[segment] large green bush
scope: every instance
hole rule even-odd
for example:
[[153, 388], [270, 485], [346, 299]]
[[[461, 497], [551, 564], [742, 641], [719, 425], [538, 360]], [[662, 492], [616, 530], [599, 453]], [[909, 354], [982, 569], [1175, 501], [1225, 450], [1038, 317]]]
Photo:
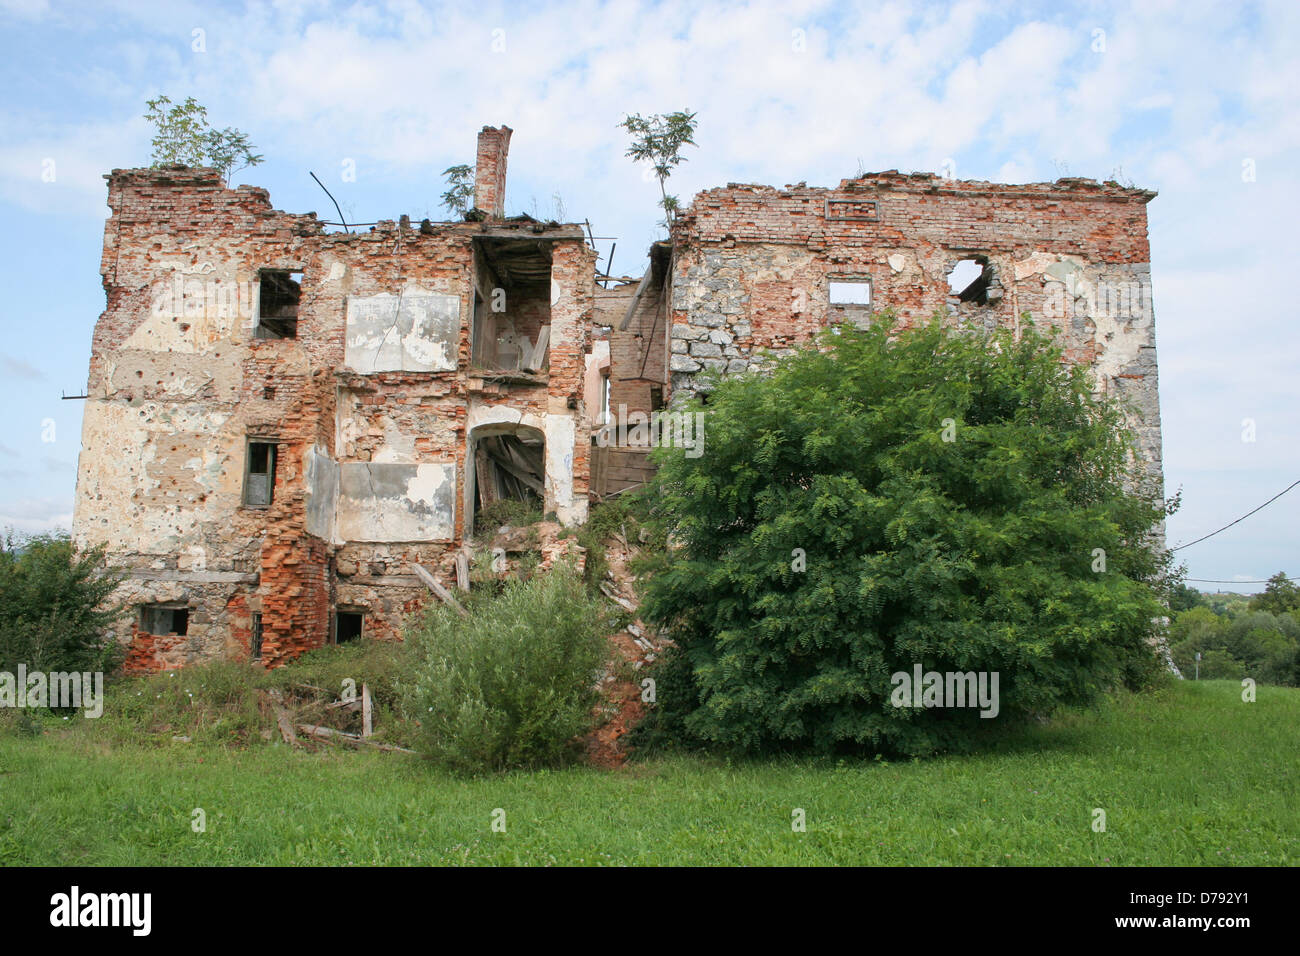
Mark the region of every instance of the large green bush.
[[1113, 684], [1149, 679], [1158, 669], [1148, 640], [1163, 609], [1156, 584], [1168, 570], [1167, 554], [1153, 550], [1149, 532], [1167, 513], [1159, 498], [1128, 492], [1139, 481], [1121, 409], [1095, 400], [1085, 371], [1065, 363], [1050, 339], [1027, 326], [1021, 335], [945, 329], [939, 321], [891, 337], [892, 316], [885, 314], [867, 331], [844, 327], [764, 375], [727, 378], [713, 391], [707, 407], [705, 454], [694, 459], [664, 448], [651, 497], [674, 545], [650, 581], [642, 611], [674, 637], [680, 649], [659, 674], [657, 729], [698, 742], [743, 749], [875, 750], [918, 754], [969, 743], [973, 733], [992, 724], [973, 709], [893, 707], [891, 675], [920, 664], [926, 672], [999, 672], [1001, 722], [1088, 701]]
[[465, 772], [551, 765], [561, 762], [571, 751], [571, 743], [592, 726], [598, 671], [607, 658], [605, 606], [589, 594], [575, 570], [562, 566], [528, 580], [509, 580], [501, 592], [473, 603], [471, 616], [463, 617], [444, 605], [431, 606], [407, 625], [405, 637], [409, 675], [400, 685], [408, 717], [419, 721], [416, 748], [443, 765]]
[[110, 599], [122, 578], [121, 573], [105, 568], [103, 547], [77, 553], [66, 533], [31, 537], [21, 542], [10, 538], [0, 544], [0, 671], [14, 672], [20, 662], [30, 671], [111, 671], [120, 664], [122, 655], [117, 643], [105, 639], [109, 626], [123, 611]]

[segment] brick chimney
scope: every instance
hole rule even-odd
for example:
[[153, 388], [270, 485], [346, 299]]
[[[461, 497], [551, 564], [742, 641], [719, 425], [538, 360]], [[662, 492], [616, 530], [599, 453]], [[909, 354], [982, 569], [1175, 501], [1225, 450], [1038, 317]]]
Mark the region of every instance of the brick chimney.
[[508, 152], [512, 129], [504, 125], [499, 128], [485, 126], [478, 135], [475, 181], [474, 206], [494, 218], [504, 218], [504, 207]]

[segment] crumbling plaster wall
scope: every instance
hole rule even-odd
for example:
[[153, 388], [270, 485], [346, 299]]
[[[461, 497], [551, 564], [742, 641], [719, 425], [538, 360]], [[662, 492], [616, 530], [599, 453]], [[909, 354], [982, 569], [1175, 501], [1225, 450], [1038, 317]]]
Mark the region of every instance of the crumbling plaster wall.
[[[162, 669], [216, 654], [248, 655], [252, 613], [263, 614], [263, 660], [272, 664], [328, 641], [331, 607], [362, 604], [373, 610], [366, 629], [374, 636], [393, 636], [401, 617], [427, 593], [409, 573], [413, 560], [447, 576], [464, 532], [465, 439], [470, 406], [501, 406], [543, 413], [556, 455], [555, 508], [567, 522], [585, 518], [586, 436], [581, 430], [581, 362], [591, 310], [592, 258], [575, 226], [557, 242], [551, 376], [547, 384], [500, 389], [467, 377], [473, 282], [472, 240], [480, 224], [441, 224], [430, 233], [386, 222], [367, 234], [325, 233], [313, 215], [297, 216], [272, 210], [265, 189], [225, 189], [215, 171], [178, 168], [113, 171], [102, 268], [107, 301], [93, 338], [74, 521], [78, 544], [107, 544], [110, 560], [132, 573], [123, 593], [130, 604], [179, 601], [191, 607], [186, 636], [141, 635], [134, 616], [121, 623], [118, 637], [130, 645], [132, 670]], [[270, 268], [302, 272], [297, 338], [260, 340], [253, 335], [258, 271]], [[242, 499], [247, 439], [273, 440], [279, 451], [271, 506], [246, 508]], [[398, 349], [365, 333], [348, 336], [349, 304], [414, 302], [392, 315], [411, 317]], [[346, 493], [373, 466], [381, 492], [359, 504]], [[393, 524], [395, 515], [419, 517], [400, 529], [370, 534], [372, 525]], [[412, 481], [395, 483], [393, 469], [409, 468]], [[371, 306], [370, 324], [385, 311]]]
[[[675, 224], [669, 368], [675, 401], [708, 389], [708, 377], [741, 373], [764, 362], [763, 353], [785, 356], [827, 324], [829, 279], [870, 280], [873, 312], [893, 307], [900, 327], [915, 324], [946, 308], [951, 322], [971, 322], [984, 328], [1018, 327], [1023, 313], [1057, 328], [1067, 357], [1093, 369], [1098, 390], [1127, 402], [1149, 473], [1158, 482], [1161, 472], [1160, 421], [1145, 204], [1154, 193], [1084, 180], [1017, 186], [943, 180], [933, 176], [884, 173], [842, 182], [838, 190], [731, 185], [701, 193]], [[949, 290], [948, 275], [960, 260], [979, 256], [990, 264], [995, 278], [988, 305], [962, 302]]]

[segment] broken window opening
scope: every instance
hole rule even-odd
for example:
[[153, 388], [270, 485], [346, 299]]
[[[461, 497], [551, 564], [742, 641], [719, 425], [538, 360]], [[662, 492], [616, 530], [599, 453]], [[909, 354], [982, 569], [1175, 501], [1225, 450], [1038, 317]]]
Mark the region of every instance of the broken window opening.
[[664, 388], [662, 384], [655, 384], [650, 386], [649, 392], [650, 408], [651, 411], [659, 411], [665, 408], [664, 393]]
[[364, 629], [364, 621], [365, 615], [363, 611], [352, 611], [338, 610], [335, 615], [335, 643], [340, 644], [358, 640], [362, 637]]
[[870, 278], [853, 276], [840, 276], [828, 278], [829, 324], [833, 326], [849, 323], [865, 329], [869, 324], [872, 306], [872, 287]]
[[551, 257], [549, 245], [535, 240], [476, 240], [475, 245], [476, 289], [474, 299], [471, 362], [475, 368], [490, 371], [517, 372], [532, 376], [548, 368], [551, 313]]
[[188, 626], [188, 606], [183, 604], [168, 603], [170, 604], [152, 604], [140, 606], [139, 631], [154, 635], [165, 635], [174, 634], [180, 636], [186, 635]]
[[263, 633], [262, 620], [262, 614], [254, 611], [251, 615], [250, 659], [256, 661], [261, 660], [262, 656]]
[[475, 512], [504, 499], [525, 502], [540, 512], [545, 501], [545, 445], [543, 435], [532, 429], [520, 428], [515, 431], [477, 436], [473, 439], [474, 483], [469, 520], [471, 527]]
[[600, 393], [600, 412], [597, 424], [604, 425], [610, 421], [610, 374], [608, 368], [601, 374]]
[[265, 507], [272, 504], [277, 452], [276, 442], [249, 440], [247, 448], [244, 502], [247, 507]]
[[993, 297], [989, 294], [993, 284], [994, 270], [985, 256], [973, 256], [958, 261], [947, 277], [951, 296], [956, 296], [960, 302], [983, 306], [988, 305]]
[[301, 296], [301, 281], [302, 273], [285, 270], [262, 270], [259, 275], [258, 315], [255, 330], [255, 337], [263, 339], [289, 339], [297, 337], [298, 315]]

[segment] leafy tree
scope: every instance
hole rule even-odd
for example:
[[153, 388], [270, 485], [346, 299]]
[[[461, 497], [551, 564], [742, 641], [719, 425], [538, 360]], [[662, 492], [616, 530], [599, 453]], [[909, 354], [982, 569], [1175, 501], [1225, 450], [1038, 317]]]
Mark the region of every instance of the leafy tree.
[[474, 195], [475, 167], [463, 164], [450, 167], [443, 172], [449, 187], [442, 195], [442, 205], [451, 213], [462, 216], [467, 212]]
[[66, 534], [36, 536], [20, 543], [10, 536], [0, 549], [0, 670], [14, 672], [20, 662], [33, 671], [112, 670], [120, 661], [116, 642], [105, 640], [106, 631], [123, 610], [110, 600], [122, 577], [120, 572], [106, 570], [102, 546], [77, 554]]
[[1269, 578], [1264, 592], [1251, 600], [1250, 605], [1252, 610], [1266, 611], [1275, 614], [1300, 611], [1300, 587], [1283, 572], [1279, 572]]
[[661, 190], [661, 206], [665, 212], [665, 225], [670, 227], [678, 212], [679, 202], [677, 198], [666, 193], [666, 182], [675, 167], [686, 160], [681, 154], [682, 147], [695, 144], [693, 137], [696, 126], [696, 112], [680, 111], [666, 114], [654, 114], [647, 118], [637, 114], [628, 115], [619, 125], [635, 138], [625, 154], [636, 161], [646, 161], [651, 163]]
[[1171, 590], [1169, 602], [1170, 610], [1176, 613], [1189, 610], [1204, 604], [1204, 598], [1200, 591], [1180, 581]]
[[765, 376], [733, 376], [720, 381], [705, 410], [706, 453], [694, 459], [664, 448], [650, 496], [673, 545], [649, 581], [642, 612], [671, 634], [679, 648], [659, 672], [657, 731], [695, 742], [742, 749], [876, 750], [918, 754], [969, 743], [994, 721], [980, 719], [977, 709], [894, 707], [891, 676], [899, 671], [998, 672], [1002, 721], [1089, 701], [1123, 679], [1136, 684], [1159, 672], [1151, 640], [1170, 557], [1153, 546], [1150, 530], [1173, 510], [1154, 496], [1130, 491], [1139, 475], [1121, 409], [1095, 399], [1086, 371], [1064, 362], [1059, 348], [1031, 325], [1021, 334], [946, 329], [940, 321], [893, 335], [894, 316], [886, 311], [866, 330], [839, 326]]
[[260, 164], [264, 157], [253, 152], [246, 134], [230, 126], [220, 131], [209, 126], [206, 109], [190, 96], [182, 104], [174, 104], [165, 94], [146, 102], [148, 110], [144, 117], [155, 127], [151, 160], [154, 167], [175, 164], [195, 167], [208, 166], [218, 168], [224, 180], [240, 169]]

